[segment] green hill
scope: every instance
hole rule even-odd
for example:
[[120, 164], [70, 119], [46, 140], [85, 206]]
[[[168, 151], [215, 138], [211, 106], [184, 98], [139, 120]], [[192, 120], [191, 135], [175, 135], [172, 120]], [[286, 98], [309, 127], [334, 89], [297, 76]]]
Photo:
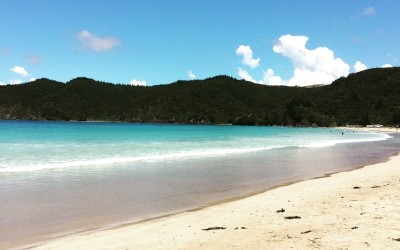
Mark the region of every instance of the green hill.
[[325, 126], [378, 123], [386, 125], [400, 125], [400, 68], [381, 68], [367, 70], [341, 78], [326, 86], [309, 88], [259, 85], [225, 76], [218, 76], [202, 80], [180, 81], [166, 85], [146, 87], [119, 85], [97, 81], [86, 78], [77, 78], [65, 83], [42, 79], [19, 85], [0, 86], [0, 119], [53, 120], [99, 120], [133, 122], [164, 123], [221, 124], [228, 123], [250, 125], [299, 125], [308, 126], [312, 125]]

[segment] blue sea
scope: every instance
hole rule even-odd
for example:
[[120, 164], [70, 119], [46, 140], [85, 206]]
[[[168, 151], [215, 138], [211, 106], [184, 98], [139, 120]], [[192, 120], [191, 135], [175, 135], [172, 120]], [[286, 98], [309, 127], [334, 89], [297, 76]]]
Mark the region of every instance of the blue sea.
[[17, 247], [79, 231], [118, 225], [171, 214], [205, 206], [227, 199], [257, 192], [290, 182], [313, 178], [340, 171], [350, 170], [371, 163], [383, 161], [400, 150], [400, 137], [394, 134], [375, 133], [349, 129], [225, 126], [133, 124], [123, 123], [87, 122], [0, 121], [0, 248]]
[[324, 147], [342, 143], [377, 141], [388, 139], [389, 135], [356, 131], [354, 133], [349, 131], [343, 137], [340, 131], [327, 128], [248, 127], [244, 126], [209, 126], [175, 125], [132, 124], [120, 123], [44, 122], [14, 121], [0, 121], [0, 172], [4, 173], [38, 171], [52, 169], [92, 168], [96, 166], [104, 166], [113, 167], [128, 163], [132, 168], [144, 162], [154, 162], [234, 155], [280, 148], [301, 147]]

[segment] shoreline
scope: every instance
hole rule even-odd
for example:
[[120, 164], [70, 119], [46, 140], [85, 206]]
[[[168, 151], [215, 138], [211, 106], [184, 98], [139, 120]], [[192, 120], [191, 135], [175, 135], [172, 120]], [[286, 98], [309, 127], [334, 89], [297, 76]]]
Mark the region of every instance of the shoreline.
[[360, 127], [336, 127], [337, 129], [346, 130], [355, 130], [362, 131], [373, 132], [390, 133], [399, 133], [399, 128], [393, 127], [380, 127], [376, 128]]
[[38, 119], [0, 119], [0, 121], [16, 121], [47, 122], [51, 122], [84, 123], [114, 123], [121, 124], [119, 123], [134, 124], [138, 124], [161, 125], [192, 125], [196, 126], [200, 125], [211, 126], [234, 126], [257, 127], [272, 127], [295, 128], [311, 128], [315, 129], [322, 128], [330, 128], [346, 130], [358, 130], [365, 131], [378, 132], [399, 133], [399, 127], [389, 127], [385, 126], [379, 127], [373, 127], [351, 126], [324, 126], [318, 127], [320, 126], [315, 127], [309, 126], [295, 126], [273, 125], [242, 125], [231, 123], [190, 123], [170, 122], [164, 121], [166, 122], [141, 122], [131, 121], [109, 120], [95, 120], [91, 119], [83, 120], [48, 120], [42, 119], [44, 120]]
[[[261, 248], [267, 246], [271, 248], [288, 248], [292, 247], [315, 248], [321, 247], [326, 248], [354, 247], [363, 248], [370, 246], [374, 248], [395, 248], [400, 246], [397, 240], [400, 236], [400, 226], [393, 228], [392, 239], [369, 240], [372, 236], [387, 235], [389, 229], [379, 232], [375, 232], [383, 223], [384, 216], [376, 216], [367, 219], [368, 214], [380, 213], [378, 205], [380, 200], [386, 201], [383, 207], [392, 207], [389, 215], [394, 225], [400, 225], [400, 216], [395, 215], [400, 207], [396, 193], [400, 188], [400, 174], [397, 166], [400, 166], [400, 155], [398, 154], [381, 163], [365, 166], [342, 172], [338, 172], [311, 179], [278, 185], [268, 189], [250, 194], [233, 197], [205, 205], [201, 207], [184, 212], [167, 215], [142, 221], [124, 224], [90, 231], [78, 232], [62, 236], [49, 241], [38, 243], [37, 249], [68, 249], [85, 248], [130, 249], [139, 248], [172, 249], [181, 248], [185, 249], [208, 248]], [[349, 215], [345, 210], [353, 208], [355, 202], [363, 212], [358, 212], [358, 217], [354, 214]], [[284, 216], [299, 216], [301, 219], [285, 220]], [[377, 200], [373, 200], [375, 194], [380, 191], [384, 195]], [[354, 225], [343, 228], [343, 223], [352, 221]], [[363, 204], [359, 197], [373, 199], [372, 203], [366, 200]], [[382, 131], [382, 127], [378, 132], [396, 132], [396, 128]], [[342, 235], [337, 232], [341, 232], [348, 236], [341, 240]], [[285, 213], [276, 213], [281, 209], [285, 209]], [[324, 225], [325, 217], [329, 219]], [[357, 239], [364, 236], [365, 240]], [[354, 128], [339, 128], [350, 130]], [[319, 192], [315, 193], [317, 185]], [[305, 220], [307, 225], [302, 225]], [[346, 189], [340, 188], [346, 185]], [[311, 205], [312, 211], [308, 211]], [[221, 227], [219, 230], [213, 227]], [[365, 224], [369, 227], [360, 226]]]

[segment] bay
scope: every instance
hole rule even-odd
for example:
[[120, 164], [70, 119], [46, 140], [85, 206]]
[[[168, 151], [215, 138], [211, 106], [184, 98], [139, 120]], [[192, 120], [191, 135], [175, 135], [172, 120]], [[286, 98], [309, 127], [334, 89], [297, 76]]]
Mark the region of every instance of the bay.
[[400, 137], [395, 135], [328, 128], [247, 127], [237, 126], [162, 125], [146, 124], [18, 121], [0, 121], [0, 248], [14, 247], [29, 244], [83, 230], [107, 227], [144, 220], [201, 207], [225, 200], [262, 191], [278, 185], [321, 176], [331, 173], [348, 170], [383, 160], [398, 152]]

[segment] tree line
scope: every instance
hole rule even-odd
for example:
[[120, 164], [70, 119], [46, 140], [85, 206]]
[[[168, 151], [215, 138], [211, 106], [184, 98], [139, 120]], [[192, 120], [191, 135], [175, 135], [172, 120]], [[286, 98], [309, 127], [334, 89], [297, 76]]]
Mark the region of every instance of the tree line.
[[76, 78], [68, 82], [63, 83], [44, 78], [24, 84], [0, 86], [0, 119], [51, 120], [74, 120], [83, 121], [98, 120], [149, 123], [221, 124], [299, 126], [333, 126], [379, 124], [395, 126], [400, 124], [400, 68], [381, 68], [367, 70], [337, 79], [332, 84], [313, 88], [260, 85], [222, 75], [202, 80], [180, 81], [169, 84], [146, 87], [107, 83], [83, 77]]

